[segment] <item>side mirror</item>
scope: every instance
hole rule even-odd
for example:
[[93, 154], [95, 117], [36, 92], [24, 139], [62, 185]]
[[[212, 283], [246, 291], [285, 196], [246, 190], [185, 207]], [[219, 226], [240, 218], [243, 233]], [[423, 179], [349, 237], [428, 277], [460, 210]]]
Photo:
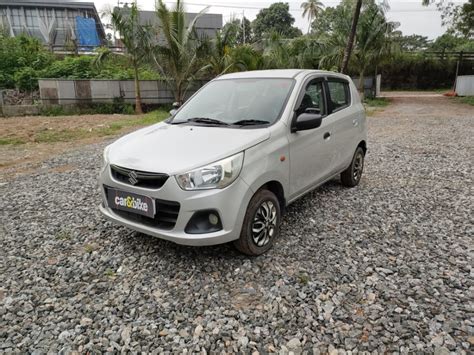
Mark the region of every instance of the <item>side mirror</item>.
[[322, 115], [313, 113], [303, 113], [298, 116], [297, 117], [292, 126], [291, 132], [295, 132], [299, 131], [308, 130], [320, 127], [322, 122]]
[[169, 113], [172, 117], [173, 116], [177, 113], [177, 109], [173, 109], [169, 111]]

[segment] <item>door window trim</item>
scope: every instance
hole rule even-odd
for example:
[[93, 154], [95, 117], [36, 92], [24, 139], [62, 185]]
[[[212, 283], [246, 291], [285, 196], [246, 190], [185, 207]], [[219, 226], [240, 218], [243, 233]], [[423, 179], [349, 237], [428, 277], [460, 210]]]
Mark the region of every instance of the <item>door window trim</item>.
[[329, 110], [328, 99], [327, 89], [325, 83], [325, 77], [319, 76], [311, 76], [305, 80], [301, 88], [299, 93], [295, 104], [293, 110], [293, 116], [290, 123], [289, 128], [291, 128], [296, 120], [297, 116], [297, 111], [303, 100], [304, 95], [306, 91], [307, 86], [313, 81], [320, 82], [322, 83], [323, 101], [325, 106], [324, 114], [322, 115], [323, 119], [330, 114]]
[[[351, 106], [352, 102], [352, 99], [350, 87], [348, 80], [342, 78], [336, 77], [330, 77], [330, 76], [326, 78], [325, 83], [325, 88], [327, 93], [326, 97], [329, 114], [335, 113], [347, 108]], [[344, 87], [345, 94], [348, 102], [346, 105], [338, 107], [337, 108], [333, 107], [333, 102], [331, 98], [329, 87], [329, 82], [339, 82], [345, 84]]]

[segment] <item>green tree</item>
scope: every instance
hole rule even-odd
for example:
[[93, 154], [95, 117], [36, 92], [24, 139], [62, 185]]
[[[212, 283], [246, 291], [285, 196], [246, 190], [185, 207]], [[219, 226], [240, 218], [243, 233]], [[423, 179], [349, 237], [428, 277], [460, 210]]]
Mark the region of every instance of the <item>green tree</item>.
[[324, 6], [322, 2], [318, 0], [307, 0], [300, 5], [303, 10], [302, 16], [304, 17], [308, 17], [309, 25], [308, 30], [308, 34], [311, 30], [311, 26], [312, 26], [313, 19], [315, 19], [318, 14], [322, 10]]
[[[23, 85], [28, 81], [28, 75], [32, 75], [30, 82], [32, 89], [37, 88], [36, 77], [36, 73], [54, 62], [55, 57], [44, 48], [40, 41], [32, 37], [24, 35], [16, 37], [10, 37], [8, 33], [0, 32], [0, 88], [13, 88], [18, 83], [24, 90], [28, 87]], [[22, 75], [18, 74], [15, 79], [15, 74], [19, 71], [22, 71]]]
[[455, 19], [453, 27], [455, 31], [463, 35], [465, 38], [473, 40], [474, 38], [474, 0], [469, 0], [468, 2], [460, 6], [459, 10]]
[[345, 21], [348, 16], [342, 12], [348, 9], [346, 6], [338, 6], [336, 7], [328, 7], [324, 9], [317, 13], [312, 23], [312, 28], [311, 33], [319, 38], [332, 34], [336, 28], [341, 28], [341, 21]]
[[395, 49], [393, 37], [393, 32], [398, 25], [397, 23], [387, 21], [385, 14], [386, 8], [382, 5], [378, 5], [371, 1], [364, 8], [359, 20], [359, 24], [356, 35], [356, 44], [354, 50], [352, 62], [353, 67], [358, 71], [360, 85], [359, 90], [363, 92], [363, 84], [365, 75], [370, 67], [376, 68], [381, 60], [389, 56]]
[[253, 36], [251, 22], [244, 16], [243, 20], [239, 19], [234, 19], [224, 25], [223, 30], [227, 32], [228, 28], [232, 28], [232, 35], [233, 37], [231, 41], [234, 45], [240, 45], [253, 42]]
[[[362, 79], [369, 70], [375, 70], [378, 64], [396, 49], [395, 40], [395, 29], [399, 24], [387, 21], [385, 14], [386, 7], [375, 4], [374, 0], [366, 0], [361, 9], [353, 45], [352, 55], [346, 65], [347, 67], [344, 72], [357, 73]], [[326, 26], [331, 30], [325, 34], [319, 34], [319, 38], [322, 46], [320, 61], [320, 67], [327, 69], [333, 69], [339, 66], [342, 61], [347, 60], [347, 36], [352, 27], [353, 23], [352, 15], [354, 11], [354, 5], [349, 1], [344, 1], [331, 12], [333, 21]]]
[[134, 71], [135, 91], [135, 109], [137, 114], [142, 114], [142, 108], [139, 72], [140, 65], [148, 61], [151, 48], [151, 29], [149, 25], [142, 24], [140, 20], [139, 10], [136, 2], [133, 2], [131, 6], [126, 9], [114, 8], [114, 9], [111, 15], [111, 23], [115, 30], [119, 32], [121, 41], [126, 49], [126, 55]]
[[425, 6], [435, 3], [438, 9], [441, 13], [442, 20], [442, 24], [448, 27], [448, 32], [465, 37], [472, 40], [474, 37], [474, 0], [469, 0], [463, 4], [457, 4], [451, 1], [439, 0], [438, 1], [432, 0], [422, 0], [422, 4]]
[[264, 64], [266, 69], [283, 69], [291, 67], [291, 58], [286, 41], [283, 41], [279, 32], [273, 32], [266, 35], [264, 41], [264, 47], [263, 56]]
[[231, 55], [231, 49], [234, 45], [236, 40], [235, 35], [236, 31], [235, 27], [228, 26], [217, 32], [215, 36], [210, 42], [210, 48], [206, 59], [210, 73], [214, 76], [218, 76], [230, 71], [235, 68], [236, 63]]
[[196, 38], [195, 29], [196, 22], [207, 9], [202, 10], [186, 27], [186, 14], [182, 0], [177, 0], [174, 8], [170, 11], [162, 0], [157, 1], [156, 15], [160, 21], [160, 30], [164, 37], [165, 43], [155, 45], [153, 52], [154, 62], [162, 76], [166, 81], [173, 92], [176, 102], [183, 103], [187, 92], [193, 81], [198, 73], [202, 72], [209, 67], [208, 65], [202, 66], [197, 55], [199, 44]]
[[474, 51], [474, 41], [463, 37], [457, 36], [449, 32], [440, 36], [430, 45], [429, 50], [436, 51]]
[[262, 52], [258, 50], [253, 46], [249, 44], [243, 44], [235, 47], [230, 50], [230, 54], [236, 64], [235, 65], [237, 69], [244, 70], [259, 70], [265, 68]]
[[312, 36], [303, 36], [295, 38], [288, 43], [288, 51], [290, 54], [291, 60], [290, 67], [294, 68], [309, 69], [318, 69], [320, 66], [319, 62], [321, 57], [323, 53], [323, 47], [321, 42], [316, 38]]
[[400, 35], [394, 38], [395, 42], [399, 45], [400, 49], [404, 51], [419, 51], [424, 50], [428, 48], [430, 44], [430, 40], [425, 36], [414, 34], [412, 35], [408, 35], [406, 36]]
[[293, 38], [302, 34], [298, 28], [293, 27], [295, 20], [289, 11], [289, 4], [287, 3], [277, 2], [279, 3], [274, 3], [268, 8], [263, 9], [257, 14], [256, 18], [252, 23], [253, 32], [256, 40], [259, 41], [263, 39], [265, 35], [275, 32], [279, 33], [283, 38]]

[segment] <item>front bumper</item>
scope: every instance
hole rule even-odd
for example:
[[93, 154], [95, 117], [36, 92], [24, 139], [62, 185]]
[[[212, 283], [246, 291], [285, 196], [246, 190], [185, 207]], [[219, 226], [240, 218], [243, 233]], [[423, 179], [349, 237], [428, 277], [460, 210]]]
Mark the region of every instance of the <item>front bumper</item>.
[[[161, 188], [155, 190], [137, 187], [117, 181], [111, 175], [109, 165], [102, 170], [99, 178], [102, 197], [102, 203], [99, 208], [102, 213], [107, 219], [140, 232], [179, 244], [194, 246], [212, 245], [225, 243], [239, 238], [244, 217], [248, 204], [253, 194], [249, 187], [240, 177], [229, 186], [224, 189], [217, 189], [197, 191], [184, 191], [178, 185], [175, 179], [172, 175]], [[133, 193], [150, 197], [154, 199], [178, 202], [180, 206], [179, 213], [174, 226], [170, 229], [163, 229], [148, 225], [123, 217], [107, 206], [107, 200], [103, 185]], [[216, 232], [201, 234], [189, 234], [185, 232], [185, 228], [194, 213], [203, 210], [214, 210], [218, 212], [222, 223], [222, 229]]]

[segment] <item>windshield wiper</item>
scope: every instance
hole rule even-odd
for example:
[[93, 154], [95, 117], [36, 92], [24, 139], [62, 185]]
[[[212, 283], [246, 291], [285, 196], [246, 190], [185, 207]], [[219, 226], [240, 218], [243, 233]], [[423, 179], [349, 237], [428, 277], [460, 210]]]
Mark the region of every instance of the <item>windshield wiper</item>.
[[269, 121], [252, 119], [246, 119], [242, 120], [232, 123], [232, 125], [238, 125], [242, 126], [249, 125], [260, 125], [267, 124], [271, 123]]
[[203, 117], [194, 117], [196, 118], [191, 118], [185, 121], [186, 122], [192, 122], [208, 124], [225, 125], [229, 125], [228, 123], [215, 119]]

